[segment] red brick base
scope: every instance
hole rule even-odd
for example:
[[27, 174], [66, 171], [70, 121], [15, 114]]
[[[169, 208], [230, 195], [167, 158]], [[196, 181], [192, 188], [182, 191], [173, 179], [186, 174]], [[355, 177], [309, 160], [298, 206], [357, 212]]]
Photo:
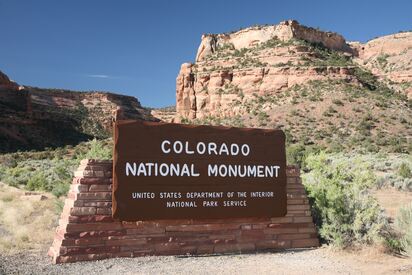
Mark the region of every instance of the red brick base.
[[169, 255], [231, 253], [240, 253], [267, 250], [293, 248], [315, 247], [319, 245], [316, 229], [313, 223], [307, 197], [297, 168], [292, 166], [288, 167], [287, 172], [288, 213], [285, 217], [275, 218], [254, 218], [199, 220], [161, 220], [155, 221], [121, 222], [113, 220], [111, 216], [112, 195], [111, 191], [112, 161], [83, 160], [75, 174], [56, 232], [53, 244], [48, 253], [53, 259], [53, 263], [61, 263], [92, 260], [117, 257], [132, 257], [148, 255]]

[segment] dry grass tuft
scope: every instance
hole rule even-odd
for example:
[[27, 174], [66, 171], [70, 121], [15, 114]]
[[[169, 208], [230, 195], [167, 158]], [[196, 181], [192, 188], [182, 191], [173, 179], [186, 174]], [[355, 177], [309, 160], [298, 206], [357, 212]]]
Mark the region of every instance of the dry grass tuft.
[[0, 183], [0, 253], [5, 254], [12, 254], [24, 250], [32, 249], [37, 250], [46, 248], [52, 243], [54, 229], [57, 224], [57, 220], [59, 214], [56, 208], [56, 201], [58, 200], [51, 195], [47, 195], [49, 199], [43, 200], [39, 200], [31, 199], [30, 196], [25, 196], [25, 192], [16, 188]]

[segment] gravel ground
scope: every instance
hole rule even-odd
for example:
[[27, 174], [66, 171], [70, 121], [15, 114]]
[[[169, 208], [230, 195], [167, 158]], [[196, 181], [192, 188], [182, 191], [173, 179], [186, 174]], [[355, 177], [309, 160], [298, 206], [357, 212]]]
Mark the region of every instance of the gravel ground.
[[311, 274], [315, 273], [328, 274], [412, 274], [412, 260], [399, 258], [387, 255], [360, 255], [356, 253], [340, 253], [334, 252], [327, 248], [321, 248], [313, 250], [298, 250], [272, 253], [216, 256], [194, 257], [160, 256], [156, 256], [133, 258], [120, 258], [97, 261], [58, 265], [51, 264], [50, 259], [43, 253], [31, 253], [27, 252], [8, 256], [0, 255], [0, 274], [97, 274], [101, 275], [106, 274], [249, 274], [253, 273], [262, 274]]

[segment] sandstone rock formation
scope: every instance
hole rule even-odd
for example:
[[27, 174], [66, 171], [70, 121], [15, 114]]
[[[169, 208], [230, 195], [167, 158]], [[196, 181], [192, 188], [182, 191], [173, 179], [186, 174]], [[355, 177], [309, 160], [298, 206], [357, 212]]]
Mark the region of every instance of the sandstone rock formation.
[[[153, 119], [149, 112], [142, 107], [140, 103], [135, 97], [105, 92], [96, 91], [88, 92], [77, 92], [66, 90], [46, 89], [30, 87], [26, 87], [27, 91], [29, 92], [31, 104], [34, 111], [39, 110], [43, 110], [43, 114], [47, 116], [49, 111], [54, 112], [57, 110], [70, 110], [83, 112], [95, 123], [102, 126], [104, 131], [110, 132], [112, 128], [112, 117], [113, 111], [119, 108], [122, 110], [123, 119], [142, 119], [149, 120]], [[37, 112], [34, 116], [43, 116], [38, 113]]]
[[282, 41], [288, 41], [292, 39], [302, 39], [314, 43], [319, 43], [326, 47], [331, 49], [351, 52], [351, 48], [346, 43], [345, 39], [340, 35], [336, 33], [320, 31], [316, 29], [300, 25], [296, 20], [289, 20], [281, 22], [277, 25], [265, 26], [249, 27], [233, 33], [225, 34], [209, 34], [203, 35], [196, 57], [196, 61], [202, 61], [209, 55], [215, 52], [220, 45], [231, 44], [236, 49], [248, 48], [267, 41], [271, 39], [276, 38]]
[[[407, 136], [412, 137], [412, 119], [411, 102], [403, 95], [408, 94], [412, 86], [410, 75], [412, 60], [411, 56], [412, 52], [411, 33], [402, 33], [373, 40], [365, 44], [357, 43], [347, 43], [341, 35], [299, 25], [296, 21], [291, 20], [272, 26], [257, 26], [226, 34], [209, 34], [203, 35], [196, 57], [195, 63], [183, 63], [176, 80], [176, 122], [182, 122], [231, 126], [280, 128], [286, 131], [289, 143], [296, 143], [325, 145], [337, 148], [344, 146], [351, 148], [361, 145], [372, 150], [382, 147], [391, 147], [391, 151], [402, 152], [412, 149], [407, 142]], [[375, 64], [383, 63], [380, 67]]]
[[[339, 34], [321, 31], [300, 25], [295, 20], [289, 20], [273, 26], [251, 27], [229, 34], [215, 34], [203, 35], [198, 51], [195, 64], [186, 63], [182, 64], [176, 83], [176, 101], [177, 115], [183, 118], [201, 118], [208, 115], [231, 115], [236, 114], [238, 110], [228, 105], [237, 100], [244, 102], [256, 94], [276, 93], [309, 80], [317, 80], [332, 78], [353, 80], [352, 72], [353, 66], [336, 66], [332, 63], [323, 62], [324, 64], [315, 65], [311, 64], [312, 60], [317, 61], [319, 54], [313, 50], [310, 43], [317, 44], [332, 50], [338, 50], [347, 55], [351, 55], [352, 50], [346, 43], [344, 38]], [[342, 56], [342, 61], [346, 58]]]
[[20, 149], [40, 149], [47, 147], [63, 146], [69, 144], [76, 144], [81, 141], [95, 137], [102, 138], [110, 136], [112, 128], [112, 115], [114, 110], [121, 109], [124, 119], [135, 119], [156, 120], [147, 110], [142, 107], [137, 99], [133, 97], [105, 92], [78, 92], [66, 90], [46, 89], [31, 87], [23, 88], [15, 83], [10, 81], [6, 75], [2, 73], [0, 79], [0, 152], [10, 152]]
[[412, 85], [410, 84], [412, 81], [412, 32], [403, 32], [394, 34], [381, 37], [371, 40], [364, 44], [358, 43], [351, 43], [352, 47], [357, 50], [358, 56], [355, 60], [361, 65], [371, 70], [372, 73], [384, 80], [388, 80], [396, 83], [407, 94], [409, 98], [412, 98]]
[[173, 122], [175, 118], [176, 114], [176, 110], [175, 106], [167, 106], [169, 107], [157, 108], [151, 110], [151, 115], [161, 121], [168, 122]]

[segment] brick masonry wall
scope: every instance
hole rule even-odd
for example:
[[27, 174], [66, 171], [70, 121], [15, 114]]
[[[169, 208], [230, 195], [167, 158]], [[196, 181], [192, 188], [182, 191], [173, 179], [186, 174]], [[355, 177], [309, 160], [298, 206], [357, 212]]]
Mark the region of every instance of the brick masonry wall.
[[112, 197], [112, 161], [83, 160], [77, 170], [57, 227], [54, 240], [48, 254], [52, 257], [54, 263], [61, 263], [92, 260], [117, 257], [132, 257], [150, 255], [167, 255], [241, 253], [267, 250], [314, 247], [319, 246], [319, 242], [315, 226], [312, 220], [309, 203], [300, 176], [299, 169], [293, 166], [287, 167], [287, 213], [286, 217], [270, 218], [257, 218], [198, 220], [189, 219], [185, 220], [162, 220], [152, 221], [122, 222], [114, 220], [111, 215]]

